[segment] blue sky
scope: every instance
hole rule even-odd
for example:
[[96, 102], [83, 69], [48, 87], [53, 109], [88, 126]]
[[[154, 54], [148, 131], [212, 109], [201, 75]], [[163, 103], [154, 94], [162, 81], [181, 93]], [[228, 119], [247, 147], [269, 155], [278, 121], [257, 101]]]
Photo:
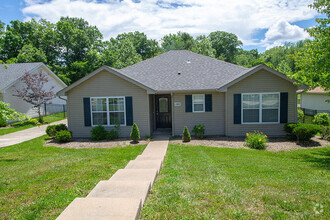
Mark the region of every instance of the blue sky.
[[96, 25], [103, 34], [105, 39], [115, 36], [120, 33], [132, 31], [143, 31], [150, 37], [160, 40], [163, 35], [180, 31], [184, 31], [196, 36], [218, 30], [234, 33], [243, 41], [244, 49], [256, 49], [260, 51], [289, 42], [294, 42], [310, 37], [303, 29], [315, 25], [316, 12], [307, 7], [313, 0], [202, 0], [86, 0], [2, 0], [0, 6], [0, 21], [7, 23], [16, 19], [26, 21], [32, 18], [44, 18], [52, 22], [56, 22], [62, 16], [82, 17], [92, 25]]

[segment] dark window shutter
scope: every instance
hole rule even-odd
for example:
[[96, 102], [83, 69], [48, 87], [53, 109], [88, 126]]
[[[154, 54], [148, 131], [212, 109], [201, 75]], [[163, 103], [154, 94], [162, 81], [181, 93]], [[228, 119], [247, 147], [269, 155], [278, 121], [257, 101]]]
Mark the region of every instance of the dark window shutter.
[[280, 93], [280, 123], [287, 123], [288, 121], [288, 93], [284, 92], [286, 93]]
[[205, 111], [208, 112], [212, 112], [212, 94], [205, 94]]
[[131, 96], [127, 96], [128, 97], [125, 97], [126, 113], [126, 125], [129, 126], [133, 125], [133, 107], [132, 98]]
[[185, 95], [185, 111], [188, 112], [192, 112], [192, 95]]
[[84, 98], [83, 97], [83, 102], [84, 114], [84, 118], [85, 126], [91, 126], [91, 113], [90, 102], [90, 98], [88, 97]]
[[234, 94], [234, 124], [241, 124], [241, 116], [242, 118], [241, 111], [241, 94]]

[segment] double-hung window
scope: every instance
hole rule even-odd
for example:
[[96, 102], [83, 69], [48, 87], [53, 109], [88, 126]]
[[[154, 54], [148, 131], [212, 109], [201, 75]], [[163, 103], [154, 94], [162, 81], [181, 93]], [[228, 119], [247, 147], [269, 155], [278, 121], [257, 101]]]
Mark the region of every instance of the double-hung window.
[[95, 125], [115, 126], [118, 122], [121, 126], [126, 124], [125, 113], [125, 97], [94, 97], [92, 98], [91, 99], [91, 110], [92, 124]]
[[242, 94], [242, 123], [279, 123], [280, 103], [280, 93], [249, 93], [247, 94]]
[[205, 95], [203, 94], [193, 94], [192, 97], [192, 102], [193, 112], [205, 112]]

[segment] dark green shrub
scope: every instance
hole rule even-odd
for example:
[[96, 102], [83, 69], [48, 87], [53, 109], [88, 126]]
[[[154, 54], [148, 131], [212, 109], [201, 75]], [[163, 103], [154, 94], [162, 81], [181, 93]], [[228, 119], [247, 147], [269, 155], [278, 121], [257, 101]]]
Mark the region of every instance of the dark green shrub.
[[94, 141], [103, 140], [107, 138], [108, 134], [108, 133], [105, 128], [101, 125], [99, 125], [97, 126], [92, 128], [91, 131], [91, 139]]
[[197, 136], [199, 139], [203, 139], [204, 137], [205, 129], [203, 124], [199, 125], [195, 125], [192, 131], [196, 137]]
[[0, 127], [6, 127], [8, 124], [6, 120], [2, 118], [0, 118]]
[[72, 139], [72, 135], [70, 131], [66, 130], [61, 130], [57, 132], [56, 135], [56, 139], [58, 143], [63, 143], [68, 142]]
[[183, 132], [182, 141], [185, 142], [190, 142], [191, 140], [191, 136], [187, 127], [188, 126], [185, 126]]
[[55, 137], [56, 133], [56, 128], [55, 130], [56, 125], [51, 125], [47, 126], [46, 130], [46, 134], [51, 137]]
[[293, 133], [296, 137], [299, 143], [300, 142], [307, 141], [311, 139], [313, 137], [319, 132], [321, 131], [321, 130], [320, 126], [312, 124], [299, 124], [293, 129]]
[[140, 138], [140, 134], [138, 126], [137, 126], [135, 122], [132, 127], [132, 129], [130, 135], [131, 139], [135, 142], [137, 142]]
[[305, 118], [304, 112], [300, 109], [299, 108], [297, 114], [298, 112], [298, 122], [303, 123], [304, 121], [304, 116]]
[[326, 140], [330, 140], [330, 126], [321, 126], [321, 129], [320, 134], [322, 138]]
[[266, 144], [268, 141], [267, 135], [264, 135], [262, 132], [256, 131], [253, 133], [247, 133], [244, 145], [250, 148], [255, 149], [264, 149], [266, 148]]
[[[56, 136], [57, 132], [65, 130], [68, 130], [67, 126], [64, 124], [59, 124], [55, 125], [51, 125], [47, 126], [46, 130], [46, 134], [49, 135], [49, 136], [54, 138]], [[31, 123], [30, 121], [29, 123]]]
[[293, 133], [293, 129], [300, 124], [296, 123], [287, 123], [284, 125], [284, 129], [287, 134], [288, 139], [292, 140], [296, 140], [296, 136]]
[[113, 140], [118, 138], [119, 136], [118, 131], [113, 129], [107, 134], [107, 135], [106, 139], [109, 140]]
[[330, 124], [330, 118], [328, 114], [326, 113], [320, 113], [316, 115], [315, 115], [313, 120], [313, 124], [321, 125], [325, 126], [329, 126]]

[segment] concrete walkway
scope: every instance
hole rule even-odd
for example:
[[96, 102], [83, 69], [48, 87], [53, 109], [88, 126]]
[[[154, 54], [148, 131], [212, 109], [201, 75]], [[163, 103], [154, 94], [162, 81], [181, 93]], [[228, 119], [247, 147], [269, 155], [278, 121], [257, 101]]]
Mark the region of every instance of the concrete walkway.
[[60, 121], [55, 122], [45, 125], [43, 125], [39, 127], [34, 127], [27, 129], [0, 136], [0, 148], [9, 146], [20, 143], [26, 141], [45, 135], [45, 132], [48, 125], [61, 124], [59, 123], [67, 124], [67, 120], [65, 119]]
[[126, 219], [124, 220], [138, 219], [140, 211], [154, 182], [156, 177], [160, 170], [165, 157], [169, 141], [167, 137], [159, 137], [152, 140], [145, 149], [143, 153], [134, 160], [130, 161], [124, 169], [120, 169], [108, 180], [99, 182], [86, 198], [76, 198], [61, 214], [57, 219], [59, 220], [86, 219], [91, 219], [95, 220], [102, 219]]

